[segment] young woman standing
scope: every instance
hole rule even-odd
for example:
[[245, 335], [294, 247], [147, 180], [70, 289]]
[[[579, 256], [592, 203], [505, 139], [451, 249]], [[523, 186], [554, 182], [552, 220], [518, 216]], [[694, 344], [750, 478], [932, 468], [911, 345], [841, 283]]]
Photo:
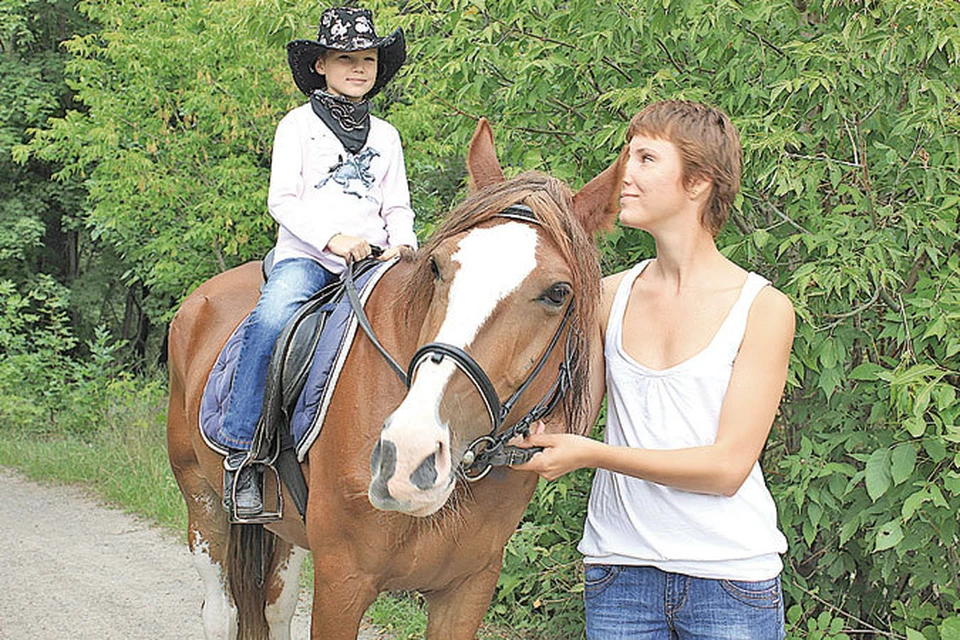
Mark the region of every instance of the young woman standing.
[[780, 554], [786, 550], [786, 540], [777, 527], [776, 510], [758, 462], [783, 393], [795, 325], [792, 303], [765, 279], [740, 267], [721, 254], [714, 239], [725, 222], [740, 185], [741, 150], [738, 132], [723, 111], [682, 100], [652, 103], [631, 120], [621, 192], [621, 224], [650, 232], [656, 243], [656, 256], [605, 279], [599, 330], [604, 343], [604, 365], [594, 366], [595, 413], [606, 389], [608, 404], [605, 442], [573, 435], [545, 433], [542, 425], [523, 444], [545, 448], [518, 469], [531, 470], [550, 480], [577, 468], [596, 467], [583, 538], [578, 548], [584, 554], [587, 637], [592, 639], [685, 638], [776, 639], [784, 636]]

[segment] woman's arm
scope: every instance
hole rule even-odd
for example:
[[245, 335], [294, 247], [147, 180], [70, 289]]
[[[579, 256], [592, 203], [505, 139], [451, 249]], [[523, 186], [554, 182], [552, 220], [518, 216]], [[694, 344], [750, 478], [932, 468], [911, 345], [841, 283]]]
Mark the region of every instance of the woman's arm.
[[547, 479], [553, 479], [575, 469], [587, 467], [602, 468], [687, 491], [728, 496], [736, 493], [751, 471], [766, 441], [784, 389], [795, 326], [793, 304], [781, 293], [768, 286], [759, 294], [750, 311], [744, 338], [737, 356], [721, 412], [716, 441], [708, 446], [669, 450], [654, 450], [612, 446], [583, 437], [541, 433], [533, 434], [524, 441], [525, 445], [546, 447], [519, 469], [535, 471]]

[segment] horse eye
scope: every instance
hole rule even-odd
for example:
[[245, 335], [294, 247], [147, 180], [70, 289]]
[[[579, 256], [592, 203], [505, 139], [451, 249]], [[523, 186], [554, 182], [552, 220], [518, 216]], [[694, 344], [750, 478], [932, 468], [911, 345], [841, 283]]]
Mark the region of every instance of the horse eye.
[[569, 284], [565, 283], [557, 283], [552, 286], [543, 293], [540, 298], [541, 301], [551, 306], [558, 307], [564, 303], [570, 294], [572, 290]]
[[431, 257], [430, 256], [429, 261], [431, 272], [435, 280], [440, 280], [441, 278], [440, 270], [435, 258]]

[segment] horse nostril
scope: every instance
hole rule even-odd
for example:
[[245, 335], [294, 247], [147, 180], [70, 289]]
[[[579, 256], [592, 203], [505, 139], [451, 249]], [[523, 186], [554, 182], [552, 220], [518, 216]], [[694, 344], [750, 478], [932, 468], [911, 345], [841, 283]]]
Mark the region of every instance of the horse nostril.
[[382, 441], [378, 439], [371, 454], [370, 463], [371, 474], [372, 476], [376, 475], [376, 471], [379, 464], [380, 455], [382, 446], [381, 442]]
[[384, 481], [389, 480], [395, 472], [397, 456], [395, 444], [389, 440], [385, 441], [381, 439], [377, 441], [371, 456], [371, 475], [376, 478], [379, 473], [379, 480]]
[[410, 476], [410, 482], [416, 487], [421, 490], [426, 490], [431, 488], [435, 485], [438, 475], [436, 467], [437, 454], [436, 452], [429, 455], [417, 468]]

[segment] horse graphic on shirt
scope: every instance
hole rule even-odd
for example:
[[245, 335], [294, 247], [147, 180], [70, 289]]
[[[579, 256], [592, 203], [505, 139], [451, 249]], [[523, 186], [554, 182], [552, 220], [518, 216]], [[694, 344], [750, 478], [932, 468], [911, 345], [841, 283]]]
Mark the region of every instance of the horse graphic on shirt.
[[327, 176], [321, 179], [314, 188], [321, 189], [331, 180], [342, 188], [343, 192], [357, 197], [361, 199], [366, 198], [374, 200], [368, 193], [376, 180], [369, 169], [374, 158], [379, 157], [380, 153], [376, 149], [367, 148], [355, 155], [348, 154], [346, 158], [341, 156], [338, 163], [331, 168]]

